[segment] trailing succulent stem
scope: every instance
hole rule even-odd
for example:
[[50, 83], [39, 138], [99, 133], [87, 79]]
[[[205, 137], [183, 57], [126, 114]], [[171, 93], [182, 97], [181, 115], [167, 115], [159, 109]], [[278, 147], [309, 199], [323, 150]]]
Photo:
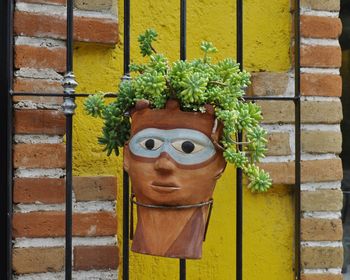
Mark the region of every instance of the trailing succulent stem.
[[[243, 170], [244, 174], [248, 177], [250, 182], [248, 187], [253, 191], [262, 192], [267, 190], [271, 185], [270, 175], [255, 165], [263, 158], [266, 151], [266, 132], [259, 124], [262, 119], [260, 108], [258, 105], [245, 101], [243, 97], [245, 88], [250, 84], [250, 74], [245, 71], [240, 71], [239, 64], [232, 59], [228, 58], [213, 64], [208, 54], [214, 53], [218, 50], [209, 42], [202, 42], [201, 49], [204, 53], [203, 58], [190, 61], [177, 61], [170, 63], [164, 55], [157, 53], [152, 45], [158, 36], [155, 30], [150, 29], [138, 37], [140, 45], [141, 55], [149, 57], [149, 62], [145, 64], [133, 64], [129, 66], [132, 72], [132, 80], [122, 81], [119, 87], [118, 98], [113, 102], [106, 105], [102, 94], [89, 96], [85, 103], [85, 111], [93, 117], [101, 117], [104, 121], [103, 135], [99, 138], [99, 143], [104, 145], [108, 155], [114, 150], [117, 155], [129, 137], [130, 121], [128, 114], [129, 109], [133, 107], [138, 100], [148, 100], [151, 108], [164, 108], [167, 100], [171, 98], [177, 98], [183, 111], [196, 111], [205, 112], [205, 104], [214, 106], [216, 118], [224, 124], [223, 134], [220, 144], [224, 149], [224, 156], [226, 161], [234, 164]], [[244, 141], [240, 142], [235, 139], [239, 132], [243, 133]], [[243, 149], [238, 149], [239, 145], [243, 145]]]

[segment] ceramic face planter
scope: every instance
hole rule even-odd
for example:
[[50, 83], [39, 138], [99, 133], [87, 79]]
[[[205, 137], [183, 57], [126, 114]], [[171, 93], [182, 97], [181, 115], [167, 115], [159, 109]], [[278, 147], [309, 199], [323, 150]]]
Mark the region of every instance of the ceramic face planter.
[[130, 177], [134, 196], [132, 204], [137, 206], [137, 212], [138, 220], [133, 238], [132, 251], [140, 253], [168, 257], [200, 259], [202, 252], [202, 244], [206, 229], [209, 211], [212, 201], [212, 196], [216, 182], [222, 173], [226, 165], [222, 152], [216, 144], [220, 136], [221, 127], [215, 122], [215, 118], [209, 107], [206, 113], [192, 112], [185, 112], [180, 110], [178, 104], [175, 100], [169, 100], [165, 109], [156, 110], [137, 105], [132, 114], [131, 137], [124, 150], [124, 166]]

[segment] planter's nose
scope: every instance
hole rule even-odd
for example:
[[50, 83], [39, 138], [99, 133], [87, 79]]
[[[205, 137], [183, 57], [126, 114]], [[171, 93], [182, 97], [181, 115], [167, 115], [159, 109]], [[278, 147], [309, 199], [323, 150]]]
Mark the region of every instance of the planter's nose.
[[169, 155], [167, 153], [163, 152], [155, 162], [154, 167], [154, 168], [157, 172], [164, 173], [172, 173], [174, 170], [175, 166], [173, 162], [169, 159]]

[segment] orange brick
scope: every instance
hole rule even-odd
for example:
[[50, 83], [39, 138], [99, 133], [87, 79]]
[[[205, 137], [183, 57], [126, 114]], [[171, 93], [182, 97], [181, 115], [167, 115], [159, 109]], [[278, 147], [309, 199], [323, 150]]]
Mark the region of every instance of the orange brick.
[[308, 268], [312, 269], [317, 268], [338, 268], [342, 266], [343, 260], [343, 251], [342, 247], [301, 247], [301, 260], [303, 268]]
[[65, 144], [15, 144], [14, 147], [14, 151], [13, 155], [14, 161], [14, 167], [17, 168], [21, 167], [28, 168], [65, 168]]
[[301, 239], [305, 241], [338, 241], [342, 240], [343, 231], [342, 228], [342, 219], [326, 219], [306, 218], [302, 218], [301, 221]]
[[301, 279], [302, 280], [343, 280], [343, 276], [339, 274], [338, 275], [334, 274], [302, 274]]
[[117, 186], [116, 177], [112, 176], [85, 176], [83, 177], [73, 177], [73, 185], [74, 189], [75, 197], [77, 201], [83, 201], [104, 200], [116, 200], [116, 192]]
[[[13, 216], [13, 233], [15, 237], [60, 237], [65, 235], [65, 213], [63, 212], [50, 211], [50, 212], [15, 213]], [[107, 212], [99, 212], [95, 213], [75, 213], [73, 216], [73, 236], [111, 236], [116, 234], [117, 224], [115, 213]]]
[[76, 246], [74, 249], [74, 270], [89, 270], [94, 269], [98, 270], [105, 269], [117, 269], [119, 262], [119, 254], [117, 246]]
[[65, 117], [63, 113], [59, 111], [55, 110], [16, 110], [14, 116], [14, 125], [15, 133], [20, 134], [38, 134], [61, 135], [65, 135]]
[[341, 58], [341, 48], [337, 46], [317, 46], [305, 45], [301, 47], [301, 67], [321, 67], [325, 68], [330, 67], [339, 68], [341, 65], [342, 56]]
[[33, 68], [51, 68], [58, 72], [65, 72], [66, 68], [65, 62], [66, 52], [65, 48], [61, 47], [50, 48], [44, 47], [35, 46], [27, 45], [15, 45], [15, 67], [18, 68], [28, 67]]
[[307, 96], [323, 96], [340, 97], [342, 93], [342, 80], [340, 75], [319, 74], [315, 74], [303, 73], [301, 76], [301, 94]]
[[14, 186], [13, 199], [15, 203], [33, 203], [37, 202], [44, 203], [65, 203], [65, 180], [60, 178], [14, 178]]
[[339, 37], [341, 33], [342, 28], [342, 24], [339, 18], [326, 17], [314, 16], [307, 16], [303, 15], [305, 16], [301, 16], [301, 37], [318, 38], [331, 38], [335, 39]]

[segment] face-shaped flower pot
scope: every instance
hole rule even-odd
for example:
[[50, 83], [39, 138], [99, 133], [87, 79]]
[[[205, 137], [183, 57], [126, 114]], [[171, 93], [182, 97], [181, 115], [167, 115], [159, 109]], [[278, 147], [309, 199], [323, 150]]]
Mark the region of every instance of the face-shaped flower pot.
[[205, 233], [212, 196], [216, 182], [225, 168], [226, 164], [222, 152], [217, 144], [222, 129], [215, 120], [213, 109], [208, 107], [207, 113], [181, 111], [176, 100], [169, 100], [165, 109], [152, 109], [138, 104], [131, 114], [131, 137], [124, 149], [124, 167], [131, 179], [132, 191], [135, 197], [132, 207], [137, 204], [137, 224], [133, 238], [132, 251], [140, 253], [166, 257], [198, 259], [202, 256], [202, 244]]

